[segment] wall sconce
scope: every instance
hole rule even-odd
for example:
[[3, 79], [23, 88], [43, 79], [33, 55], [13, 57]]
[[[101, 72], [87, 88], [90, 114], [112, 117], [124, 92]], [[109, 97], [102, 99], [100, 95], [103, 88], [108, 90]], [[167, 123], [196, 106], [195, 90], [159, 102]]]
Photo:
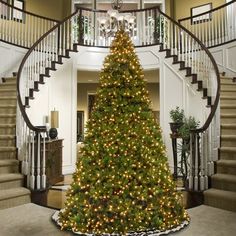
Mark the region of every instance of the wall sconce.
[[49, 137], [52, 139], [56, 139], [58, 134], [57, 129], [58, 127], [59, 129], [59, 111], [53, 110], [55, 111], [51, 111], [51, 127], [49, 131]]

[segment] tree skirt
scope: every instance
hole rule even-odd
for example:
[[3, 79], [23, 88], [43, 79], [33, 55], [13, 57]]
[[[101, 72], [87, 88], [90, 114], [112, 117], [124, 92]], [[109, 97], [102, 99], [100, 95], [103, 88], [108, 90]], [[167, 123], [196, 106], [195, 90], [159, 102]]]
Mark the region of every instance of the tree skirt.
[[[132, 232], [125, 234], [128, 236], [145, 236], [147, 235], [152, 236], [167, 235], [170, 233], [176, 232], [182, 229], [188, 225], [189, 223], [189, 221], [184, 221], [178, 226], [172, 229], [163, 231], [157, 230], [149, 230], [136, 232]], [[59, 211], [56, 211], [52, 216], [52, 220], [59, 226], [61, 226], [61, 224], [59, 221]], [[95, 234], [87, 233], [75, 232], [73, 231], [74, 234], [81, 235], [92, 236]], [[101, 235], [107, 236], [111, 235], [112, 236], [119, 236], [119, 234], [114, 234], [116, 233], [109, 234], [105, 233]], [[63, 210], [64, 209], [60, 210], [63, 211]]]

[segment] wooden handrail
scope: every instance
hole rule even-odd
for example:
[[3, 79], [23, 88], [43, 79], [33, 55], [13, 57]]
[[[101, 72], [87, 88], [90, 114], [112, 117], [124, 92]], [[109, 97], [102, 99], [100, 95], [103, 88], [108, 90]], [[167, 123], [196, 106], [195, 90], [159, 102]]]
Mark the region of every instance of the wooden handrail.
[[218, 67], [216, 62], [214, 58], [206, 46], [192, 33], [187, 29], [180, 24], [164, 13], [158, 8], [160, 13], [170, 20], [172, 22], [175, 24], [192, 37], [197, 42], [198, 42], [202, 49], [203, 50], [204, 50], [210, 59], [214, 68], [216, 74], [217, 82], [217, 87], [215, 100], [210, 113], [207, 119], [203, 125], [203, 126], [195, 130], [194, 131], [194, 132], [199, 133], [206, 131], [210, 124], [215, 114], [219, 103], [220, 95], [220, 75]]
[[69, 19], [75, 15], [76, 13], [77, 15], [77, 11], [67, 17], [62, 21], [58, 23], [47, 32], [38, 39], [27, 52], [23, 58], [18, 70], [17, 77], [17, 98], [20, 110], [24, 119], [26, 123], [29, 128], [30, 129], [35, 132], [44, 132], [46, 131], [46, 127], [40, 127], [40, 128], [33, 125], [30, 121], [23, 105], [22, 100], [20, 94], [20, 79], [22, 71], [26, 61], [30, 55], [40, 42], [44, 39], [52, 32], [57, 28], [58, 28]]
[[0, 4], [1, 3], [8, 6], [9, 7], [15, 9], [24, 13], [30, 15], [43, 19], [55, 22], [57, 22], [57, 23], [61, 21], [47, 17], [43, 16], [30, 12], [24, 10], [16, 7], [12, 5], [2, 1], [3, 0], [0, 0]]
[[232, 3], [236, 1], [236, 0], [233, 0], [229, 2], [220, 6], [210, 10], [196, 15], [183, 18], [179, 19], [178, 21], [180, 22], [186, 20], [193, 19], [193, 18], [202, 16], [209, 13], [212, 13], [220, 9], [232, 4]]

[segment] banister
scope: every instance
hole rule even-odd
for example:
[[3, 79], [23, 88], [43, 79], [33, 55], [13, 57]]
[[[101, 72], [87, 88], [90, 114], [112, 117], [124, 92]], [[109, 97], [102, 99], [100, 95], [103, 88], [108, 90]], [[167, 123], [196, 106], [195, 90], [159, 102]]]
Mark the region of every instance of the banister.
[[202, 16], [209, 13], [212, 13], [220, 9], [232, 4], [232, 3], [236, 1], [236, 0], [233, 0], [229, 2], [215, 8], [210, 10], [196, 15], [183, 18], [182, 18], [178, 20], [180, 22], [186, 20], [192, 19], [193, 18]]
[[57, 23], [61, 21], [47, 17], [39, 15], [35, 13], [30, 12], [16, 7], [12, 5], [1, 0], [0, 0], [0, 4], [1, 3], [8, 6], [9, 7], [17, 10], [27, 14], [30, 15], [40, 18], [50, 21], [57, 22]]
[[22, 100], [20, 94], [20, 79], [22, 71], [23, 68], [25, 63], [29, 56], [39, 43], [45, 38], [53, 31], [69, 19], [74, 16], [77, 12], [76, 10], [74, 13], [67, 17], [62, 21], [58, 23], [47, 32], [38, 39], [27, 52], [23, 58], [18, 70], [17, 75], [17, 98], [20, 110], [28, 127], [33, 131], [38, 132], [44, 132], [46, 131], [46, 127], [43, 128], [35, 127], [30, 121], [23, 105]]
[[210, 113], [206, 121], [203, 125], [203, 126], [195, 130], [194, 131], [194, 132], [199, 133], [204, 132], [209, 126], [214, 116], [217, 109], [219, 103], [220, 93], [220, 75], [218, 67], [216, 62], [214, 58], [206, 46], [192, 33], [187, 29], [180, 24], [164, 13], [159, 9], [159, 12], [179, 27], [193, 38], [194, 38], [194, 40], [198, 42], [201, 47], [206, 53], [210, 59], [213, 65], [216, 75], [217, 83], [217, 87], [215, 100]]

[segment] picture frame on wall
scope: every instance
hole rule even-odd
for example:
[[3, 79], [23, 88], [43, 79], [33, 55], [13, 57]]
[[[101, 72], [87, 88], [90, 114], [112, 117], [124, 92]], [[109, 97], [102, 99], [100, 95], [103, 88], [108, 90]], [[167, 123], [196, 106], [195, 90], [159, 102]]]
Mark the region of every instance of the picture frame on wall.
[[[190, 10], [191, 16], [192, 21], [191, 19], [191, 24], [196, 24], [206, 22], [211, 20], [212, 19], [212, 15], [211, 13], [207, 13], [199, 16], [198, 15], [211, 10], [212, 8], [212, 3], [208, 3], [203, 5], [202, 5], [194, 7], [193, 6]], [[194, 17], [195, 16], [197, 17]]]
[[84, 140], [84, 111], [77, 111], [77, 142], [83, 142]]
[[[15, 21], [23, 23], [25, 22], [25, 16], [24, 12], [14, 9], [13, 8], [12, 15], [12, 19]], [[25, 10], [25, 4], [24, 0], [12, 0], [12, 2], [13, 6], [21, 10]]]

